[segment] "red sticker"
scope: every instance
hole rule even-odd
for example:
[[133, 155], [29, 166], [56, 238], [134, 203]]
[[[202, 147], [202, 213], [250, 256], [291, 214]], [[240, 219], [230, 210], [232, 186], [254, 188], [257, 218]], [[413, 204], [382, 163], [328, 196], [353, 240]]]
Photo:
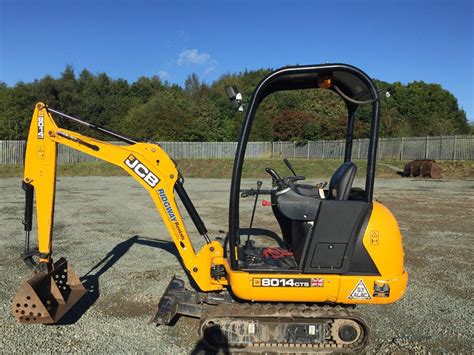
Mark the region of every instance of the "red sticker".
[[312, 278], [311, 281], [311, 287], [324, 287], [324, 279], [322, 278]]

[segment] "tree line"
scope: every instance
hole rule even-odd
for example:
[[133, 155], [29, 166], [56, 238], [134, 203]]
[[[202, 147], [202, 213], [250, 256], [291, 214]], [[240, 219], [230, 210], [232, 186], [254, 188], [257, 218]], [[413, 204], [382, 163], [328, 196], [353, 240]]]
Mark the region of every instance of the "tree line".
[[[0, 81], [0, 139], [25, 139], [35, 102], [42, 101], [57, 110], [80, 117], [91, 123], [101, 125], [136, 139], [159, 141], [236, 141], [244, 115], [233, 108], [225, 94], [224, 88], [228, 85], [236, 86], [248, 101], [257, 84], [270, 70], [264, 69], [224, 75], [210, 84], [201, 81], [196, 74], [189, 75], [183, 87], [161, 80], [158, 76], [140, 78], [132, 84], [123, 79], [113, 79], [105, 73], [94, 74], [85, 69], [77, 75], [71, 66], [67, 66], [58, 79], [49, 75], [30, 83], [20, 82], [11, 87]], [[298, 141], [322, 139], [339, 139], [344, 137], [347, 123], [347, 114], [345, 105], [338, 95], [328, 90], [301, 90], [303, 91], [280, 92], [267, 97], [262, 103], [257, 114], [251, 137], [252, 141]], [[390, 91], [391, 96], [382, 100], [380, 135], [386, 137], [467, 134], [472, 132], [464, 111], [459, 108], [456, 97], [440, 85], [416, 81], [406, 84], [398, 82], [390, 83], [376, 80], [376, 85], [381, 89]], [[354, 138], [365, 138], [369, 131], [369, 108], [362, 106], [358, 111]], [[58, 118], [60, 126], [91, 135], [95, 135], [83, 128]]]

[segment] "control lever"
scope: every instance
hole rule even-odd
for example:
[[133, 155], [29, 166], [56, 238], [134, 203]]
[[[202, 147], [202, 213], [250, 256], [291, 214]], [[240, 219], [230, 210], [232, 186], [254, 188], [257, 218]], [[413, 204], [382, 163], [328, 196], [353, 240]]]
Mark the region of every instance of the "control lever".
[[326, 197], [324, 190], [328, 183], [326, 182], [320, 182], [315, 186], [318, 191], [319, 195], [321, 199], [325, 199]]
[[269, 167], [268, 166], [265, 170], [272, 178], [273, 181], [272, 181], [274, 185], [276, 185], [279, 187], [281, 187], [283, 182], [282, 178], [279, 175], [275, 170]]
[[296, 176], [285, 177], [286, 180], [290, 182], [294, 182], [302, 180], [304, 180], [307, 178], [304, 176], [300, 176], [294, 175]]
[[277, 180], [281, 180], [281, 177], [279, 175], [274, 169], [268, 167], [264, 169], [266, 170], [265, 171], [272, 176], [273, 179]]
[[248, 233], [247, 243], [250, 239], [250, 234], [254, 219], [257, 203], [261, 186], [263, 185], [262, 181], [257, 181], [257, 186], [253, 208], [249, 229], [249, 235]]
[[324, 189], [327, 185], [329, 183], [325, 182], [321, 182], [319, 183], [315, 186], [317, 190], [318, 189]]
[[[250, 189], [241, 189], [240, 191], [241, 195], [239, 195], [243, 198], [245, 198], [251, 196], [255, 196], [257, 190], [252, 188]], [[269, 195], [271, 194], [271, 190], [267, 189], [260, 189], [259, 194], [261, 195], [266, 194], [264, 195]]]
[[283, 161], [288, 168], [293, 174], [294, 176], [298, 176], [297, 175], [291, 164], [287, 158], [285, 157], [283, 160]]
[[305, 176], [300, 176], [294, 175], [296, 176], [292, 176], [286, 177], [284, 179], [284, 184], [287, 186], [291, 186], [289, 187], [294, 188], [297, 181], [304, 180], [305, 180]]

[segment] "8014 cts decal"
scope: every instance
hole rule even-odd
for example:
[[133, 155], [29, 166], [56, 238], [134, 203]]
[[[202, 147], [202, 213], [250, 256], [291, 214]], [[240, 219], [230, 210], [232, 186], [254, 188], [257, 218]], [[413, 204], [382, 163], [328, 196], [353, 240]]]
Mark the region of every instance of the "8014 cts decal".
[[150, 186], [153, 188], [159, 183], [160, 179], [155, 175], [142, 163], [135, 157], [133, 155], [129, 155], [129, 156], [124, 162], [127, 166], [131, 168], [136, 174]]
[[324, 278], [252, 278], [252, 285], [255, 287], [324, 287]]

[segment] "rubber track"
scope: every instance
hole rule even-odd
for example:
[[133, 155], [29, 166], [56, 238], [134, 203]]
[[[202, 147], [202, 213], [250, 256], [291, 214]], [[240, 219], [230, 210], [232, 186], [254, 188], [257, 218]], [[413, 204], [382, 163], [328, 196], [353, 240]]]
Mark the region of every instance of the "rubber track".
[[218, 318], [239, 319], [243, 320], [247, 319], [255, 320], [259, 318], [282, 318], [282, 322], [286, 323], [284, 318], [288, 319], [288, 323], [292, 323], [298, 318], [310, 318], [315, 319], [319, 318], [332, 320], [341, 319], [348, 319], [356, 321], [362, 327], [362, 334], [357, 342], [350, 344], [339, 344], [331, 337], [330, 341], [317, 344], [262, 343], [254, 343], [250, 346], [243, 347], [240, 345], [236, 347], [229, 344], [228, 350], [235, 352], [279, 352], [302, 353], [325, 351], [334, 351], [340, 353], [347, 353], [360, 352], [367, 346], [369, 337], [369, 327], [361, 315], [352, 308], [327, 305], [323, 306], [298, 304], [248, 303], [234, 303], [230, 304], [222, 304], [208, 309], [201, 318], [201, 322], [200, 333], [201, 337], [211, 349], [218, 350], [204, 338], [204, 328], [207, 321]]

